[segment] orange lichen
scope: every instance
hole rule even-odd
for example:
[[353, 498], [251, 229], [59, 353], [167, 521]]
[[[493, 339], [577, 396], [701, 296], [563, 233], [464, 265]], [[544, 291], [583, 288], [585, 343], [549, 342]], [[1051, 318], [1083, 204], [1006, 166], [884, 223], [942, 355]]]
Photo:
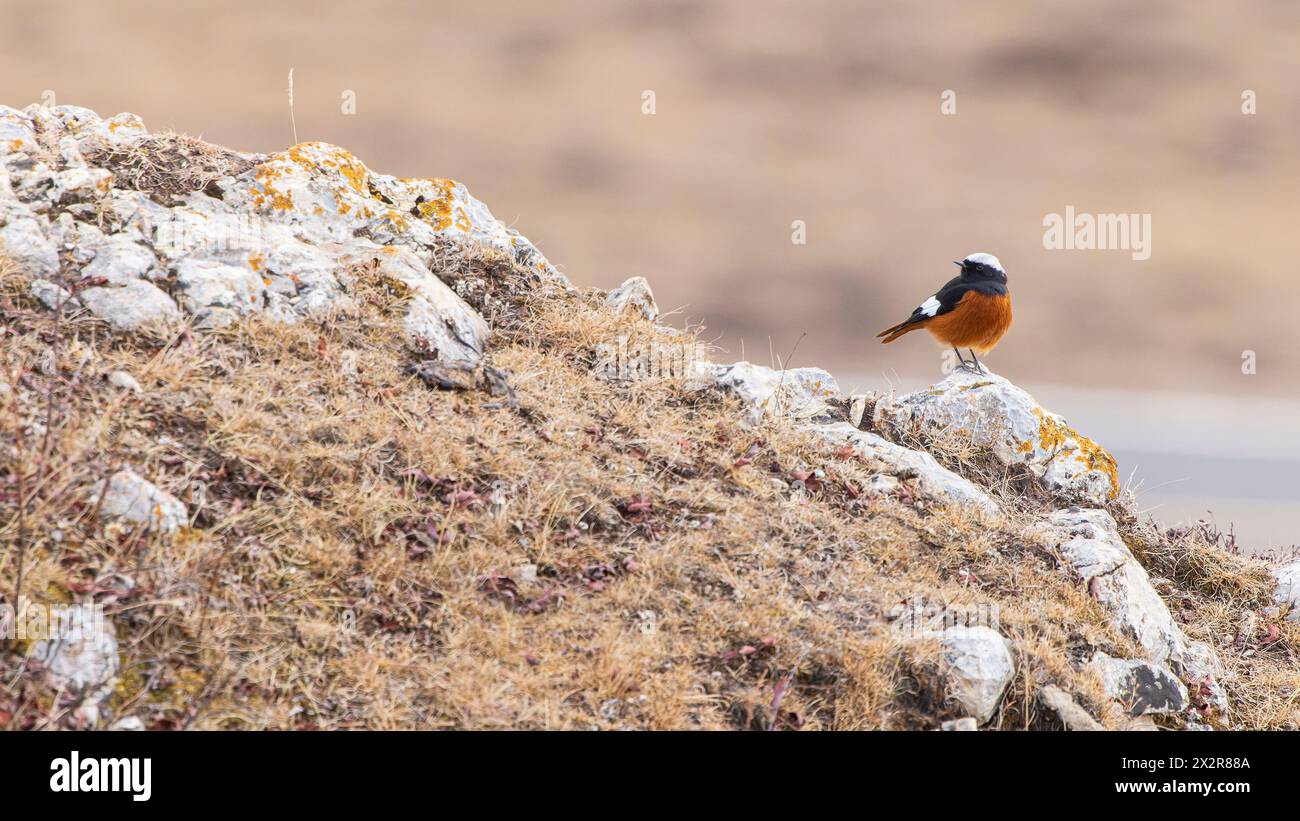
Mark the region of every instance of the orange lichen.
[[1102, 447], [1062, 422], [1057, 417], [1048, 415], [1040, 408], [1035, 408], [1034, 412], [1040, 421], [1039, 444], [1045, 450], [1053, 454], [1073, 442], [1077, 456], [1086, 466], [1088, 470], [1100, 471], [1107, 475], [1111, 486], [1110, 498], [1115, 499], [1119, 494], [1120, 489], [1117, 464], [1113, 456]]

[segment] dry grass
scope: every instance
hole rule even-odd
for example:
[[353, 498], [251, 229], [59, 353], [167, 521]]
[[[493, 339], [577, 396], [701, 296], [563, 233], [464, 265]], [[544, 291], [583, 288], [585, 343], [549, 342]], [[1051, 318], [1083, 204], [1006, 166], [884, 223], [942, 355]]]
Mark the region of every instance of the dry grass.
[[143, 192], [162, 205], [171, 206], [180, 198], [192, 192], [204, 190], [223, 177], [236, 176], [253, 167], [255, 163], [237, 152], [193, 137], [172, 132], [162, 132], [145, 136], [124, 146], [102, 148], [87, 155], [87, 160], [93, 164], [113, 169], [117, 186]]
[[[1057, 727], [1035, 695], [1048, 682], [1066, 689], [1095, 716], [1104, 713], [1098, 681], [1074, 665], [1094, 650], [1135, 653], [1041, 543], [1021, 536], [1027, 517], [992, 518], [924, 503], [905, 482], [897, 498], [864, 495], [871, 468], [782, 422], [746, 429], [734, 401], [670, 380], [611, 384], [591, 375], [595, 346], [623, 336], [672, 344], [683, 338], [611, 315], [596, 294], [567, 293], [491, 253], [449, 245], [439, 257], [439, 272], [495, 323], [490, 365], [509, 376], [514, 403], [483, 390], [433, 390], [406, 369], [419, 358], [400, 338], [401, 296], [359, 270], [361, 307], [318, 324], [280, 325], [253, 319], [220, 332], [115, 336], [93, 319], [40, 312], [11, 266], [0, 273], [6, 401], [4, 441], [21, 443], [0, 455], [0, 596], [11, 597], [23, 553], [24, 590], [35, 599], [102, 601], [119, 629], [124, 675], [109, 707], [158, 728], [932, 728], [961, 710], [945, 701], [934, 641], [906, 640], [890, 627], [889, 611], [916, 596], [948, 606], [994, 605], [1017, 656], [1017, 674], [993, 726], [1005, 729]], [[126, 464], [188, 503], [192, 525], [171, 540], [96, 517], [88, 488]], [[1288, 627], [1279, 641], [1228, 661], [1248, 680], [1231, 685], [1247, 727], [1295, 726], [1296, 673], [1281, 662], [1298, 636]], [[1242, 611], [1262, 606], [1262, 591], [1233, 568], [1219, 579], [1209, 554], [1188, 576], [1185, 626], [1212, 639]], [[70, 702], [55, 702], [16, 642], [0, 653], [0, 714], [13, 728], [69, 725]], [[131, 372], [145, 388], [139, 397], [112, 389], [102, 377], [117, 368]], [[1151, 543], [1142, 555], [1177, 550], [1176, 543]]]

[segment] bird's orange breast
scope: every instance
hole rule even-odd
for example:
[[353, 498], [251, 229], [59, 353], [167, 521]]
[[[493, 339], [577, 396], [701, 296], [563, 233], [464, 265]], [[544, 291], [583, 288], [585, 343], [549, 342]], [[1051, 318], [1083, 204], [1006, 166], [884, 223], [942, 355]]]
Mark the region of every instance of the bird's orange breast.
[[991, 350], [1011, 325], [1012, 319], [1010, 295], [992, 295], [971, 291], [966, 293], [953, 310], [930, 319], [924, 326], [943, 344], [960, 348], [970, 348], [982, 353]]

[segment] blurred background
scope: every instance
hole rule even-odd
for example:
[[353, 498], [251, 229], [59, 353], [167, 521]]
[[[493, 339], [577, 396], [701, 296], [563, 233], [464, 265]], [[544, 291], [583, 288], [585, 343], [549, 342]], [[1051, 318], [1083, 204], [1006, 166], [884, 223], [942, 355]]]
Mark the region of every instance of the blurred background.
[[[538, 245], [576, 284], [610, 288], [632, 275], [648, 276], [671, 322], [702, 323], [724, 357], [827, 367], [847, 390], [910, 390], [941, 377], [940, 349], [919, 333], [884, 348], [873, 339], [957, 272], [950, 261], [980, 250], [998, 255], [1011, 276], [1016, 325], [986, 362], [1115, 452], [1145, 507], [1167, 524], [1209, 516], [1256, 552], [1300, 542], [1300, 336], [1296, 279], [1300, 258], [1300, 4], [1287, 0], [1208, 4], [1177, 2], [1002, 2], [672, 0], [564, 2], [20, 2], [0, 0], [0, 103], [22, 108], [51, 90], [58, 102], [139, 114], [152, 130], [175, 129], [243, 150], [276, 151], [294, 142], [285, 89], [294, 68], [297, 137], [343, 144], [377, 172], [455, 178]], [[1151, 214], [1150, 259], [1137, 261], [1128, 250], [1046, 250], [1043, 219], [1069, 206], [1078, 212]], [[1254, 91], [1258, 113], [1242, 113], [1244, 91]], [[806, 245], [791, 242], [795, 220], [806, 226]], [[344, 92], [355, 93], [356, 114], [342, 113]], [[1242, 373], [1245, 352], [1255, 352], [1256, 373]], [[956, 114], [940, 111], [947, 90]]]

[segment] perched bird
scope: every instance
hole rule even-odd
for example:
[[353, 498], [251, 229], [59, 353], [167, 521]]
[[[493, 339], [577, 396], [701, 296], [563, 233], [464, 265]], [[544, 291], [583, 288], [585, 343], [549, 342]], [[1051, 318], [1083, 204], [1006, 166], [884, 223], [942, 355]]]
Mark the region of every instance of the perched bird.
[[[961, 274], [950, 281], [916, 308], [908, 319], [878, 334], [883, 343], [889, 343], [911, 331], [925, 327], [940, 343], [953, 347], [963, 368], [972, 368], [978, 372], [983, 370], [974, 352], [985, 354], [995, 346], [1012, 323], [1012, 313], [1006, 273], [996, 256], [985, 253], [975, 253], [956, 263], [961, 269]], [[961, 346], [970, 351], [972, 361], [968, 364], [961, 354]]]

